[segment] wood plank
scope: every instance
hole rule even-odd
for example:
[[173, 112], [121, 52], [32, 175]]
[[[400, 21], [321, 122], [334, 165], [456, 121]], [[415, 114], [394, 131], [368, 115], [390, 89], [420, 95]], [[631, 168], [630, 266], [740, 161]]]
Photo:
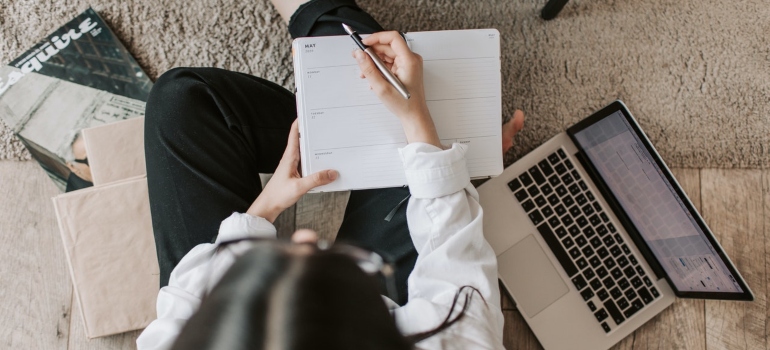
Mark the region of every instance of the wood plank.
[[517, 310], [516, 304], [508, 294], [507, 292], [500, 281], [498, 281], [501, 297], [501, 309], [504, 310]]
[[[630, 349], [705, 349], [705, 308], [703, 300], [689, 299], [678, 299], [675, 303], [641, 327], [631, 336], [626, 339], [615, 348], [619, 349], [627, 346], [629, 338], [633, 339]], [[700, 211], [701, 206], [700, 171], [696, 169], [671, 169], [675, 177], [696, 208]]]
[[504, 345], [506, 349], [542, 349], [542, 347], [534, 334], [526, 322], [521, 315], [514, 302], [507, 293], [501, 283], [499, 285], [501, 296], [501, 307], [504, 317], [504, 327], [503, 331], [504, 341]]
[[[762, 170], [762, 213], [764, 218], [763, 227], [763, 231], [765, 239], [765, 265], [765, 272], [767, 272], [770, 267], [770, 256], [767, 255], [770, 251], [770, 170]], [[760, 296], [760, 292], [759, 287], [764, 288], [762, 295], [765, 301], [765, 349], [770, 349], [770, 322], [766, 321], [770, 319], [770, 303], [767, 302], [767, 295], [770, 290], [770, 274], [766, 274], [761, 286], [749, 285], [756, 299], [759, 300]]]
[[51, 197], [59, 194], [58, 190], [36, 162], [0, 161], [0, 197], [5, 201], [0, 213], [0, 247], [2, 259], [0, 266], [0, 322], [0, 348], [11, 349], [66, 349], [69, 332], [71, 294], [72, 288], [61, 239], [54, 213]]
[[320, 238], [330, 240], [334, 240], [341, 225], [347, 203], [349, 196], [349, 192], [343, 192], [321, 193], [313, 193], [304, 195], [297, 204], [296, 217], [296, 229], [306, 228], [313, 229], [318, 233]]
[[277, 238], [290, 238], [292, 234], [296, 231], [296, 210], [297, 206], [296, 204], [289, 208], [279, 215], [274, 223], [277, 231]]
[[765, 268], [766, 255], [765, 251], [763, 187], [762, 170], [742, 170], [704, 169], [701, 173], [702, 212], [707, 223], [754, 293], [756, 298], [755, 302], [706, 301], [706, 349], [765, 349], [767, 345], [766, 331], [767, 323], [766, 287], [767, 279]]
[[510, 350], [519, 349], [526, 350], [543, 349], [539, 342], [530, 328], [529, 328], [518, 310], [503, 310], [504, 322], [503, 344], [506, 349]]
[[634, 333], [630, 334], [630, 335], [623, 339], [612, 347], [610, 348], [613, 350], [629, 350], [634, 349], [634, 344], [635, 338]]

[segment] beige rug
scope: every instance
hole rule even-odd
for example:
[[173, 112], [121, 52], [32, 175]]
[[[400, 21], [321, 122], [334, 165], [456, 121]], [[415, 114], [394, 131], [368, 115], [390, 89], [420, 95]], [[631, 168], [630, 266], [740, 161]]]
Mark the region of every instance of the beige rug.
[[[410, 31], [494, 27], [502, 33], [504, 119], [516, 108], [524, 110], [528, 119], [514, 151], [507, 156], [509, 162], [616, 98], [624, 100], [671, 167], [770, 167], [770, 38], [770, 8], [765, 0], [572, 0], [556, 20], [545, 22], [537, 16], [545, 0], [485, 1], [435, 0], [358, 0], [387, 28]], [[290, 89], [293, 84], [288, 30], [267, 0], [157, 0], [133, 1], [103, 0], [93, 4], [153, 79], [166, 70], [176, 66], [213, 66], [251, 73], [279, 83]], [[50, 1], [2, 0], [0, 7], [0, 61], [5, 64], [90, 5], [86, 0]], [[29, 157], [3, 126], [0, 132], [0, 159], [24, 159]]]

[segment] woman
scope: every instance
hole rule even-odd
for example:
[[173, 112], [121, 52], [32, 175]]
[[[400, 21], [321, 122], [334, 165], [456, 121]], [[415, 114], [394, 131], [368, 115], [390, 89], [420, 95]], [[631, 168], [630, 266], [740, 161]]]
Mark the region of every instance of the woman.
[[[294, 95], [269, 81], [243, 74], [208, 68], [170, 70], [157, 80], [147, 104], [145, 139], [151, 210], [161, 272], [161, 290], [157, 299], [158, 317], [136, 341], [140, 349], [192, 348], [199, 349], [319, 349], [502, 348], [502, 327], [495, 255], [482, 235], [482, 213], [464, 161], [465, 147], [456, 143], [446, 150], [440, 143], [424, 98], [421, 57], [411, 52], [397, 32], [379, 32], [383, 29], [351, 0], [316, 0], [301, 4], [297, 1], [275, 2], [293, 37], [342, 34], [341, 21], [363, 32], [377, 32], [364, 41], [382, 55], [413, 96], [406, 101], [383, 79], [371, 60], [359, 50], [353, 54], [373, 91], [402, 123], [409, 145], [400, 150], [409, 187], [352, 192], [335, 245], [330, 248], [310, 230], [300, 230], [291, 237], [294, 244], [276, 242], [273, 221], [311, 188], [333, 182], [339, 174], [328, 169], [303, 178], [299, 177], [299, 142]], [[523, 115], [519, 111], [504, 128], [503, 151], [510, 147], [513, 135], [523, 126]], [[263, 190], [258, 173], [275, 173]], [[380, 255], [394, 264], [384, 264]]]

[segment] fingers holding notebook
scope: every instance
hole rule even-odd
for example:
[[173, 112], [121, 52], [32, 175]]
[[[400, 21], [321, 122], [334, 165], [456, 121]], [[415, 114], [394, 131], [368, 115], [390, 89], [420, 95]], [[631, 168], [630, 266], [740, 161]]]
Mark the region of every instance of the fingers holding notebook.
[[298, 168], [300, 164], [300, 152], [298, 123], [296, 119], [292, 125], [286, 149], [278, 166], [270, 180], [248, 210], [247, 213], [251, 215], [264, 218], [273, 223], [280, 213], [293, 205], [306, 193], [316, 187], [328, 184], [336, 180], [338, 176], [338, 172], [334, 170], [324, 170], [302, 177]]

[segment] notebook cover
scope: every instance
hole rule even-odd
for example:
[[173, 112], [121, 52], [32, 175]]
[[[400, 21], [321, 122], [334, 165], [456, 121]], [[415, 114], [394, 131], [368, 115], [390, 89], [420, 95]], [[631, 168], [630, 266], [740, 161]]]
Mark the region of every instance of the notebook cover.
[[93, 180], [95, 186], [111, 183], [116, 181], [146, 174], [144, 150], [144, 116], [119, 122], [86, 129], [82, 131], [89, 162], [90, 169]]
[[100, 337], [144, 328], [157, 317], [155, 308], [159, 282], [159, 271], [151, 222], [146, 177], [142, 176], [103, 186], [89, 188], [56, 196], [53, 200], [78, 305], [83, 316], [84, 327], [88, 338]]

